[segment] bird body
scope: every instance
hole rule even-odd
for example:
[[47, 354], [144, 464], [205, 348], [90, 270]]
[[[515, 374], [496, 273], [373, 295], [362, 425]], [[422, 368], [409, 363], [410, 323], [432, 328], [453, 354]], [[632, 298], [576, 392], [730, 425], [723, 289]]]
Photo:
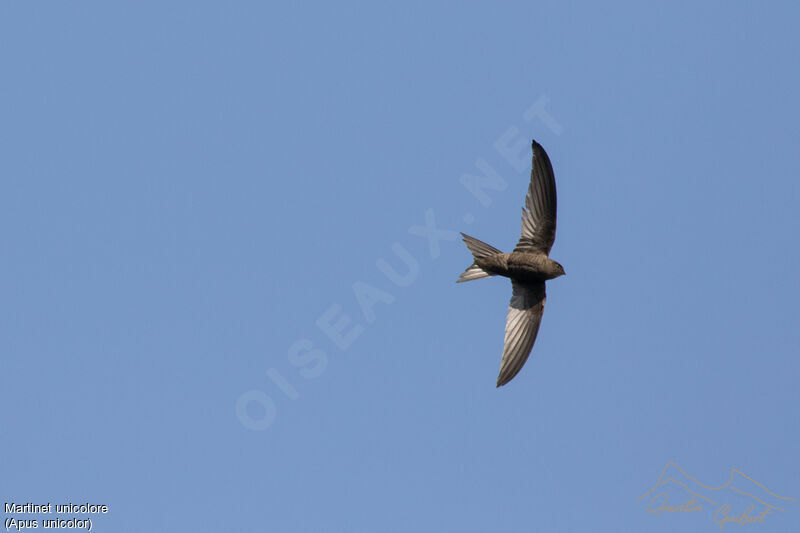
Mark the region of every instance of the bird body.
[[512, 283], [512, 296], [508, 310], [501, 366], [497, 382], [498, 388], [514, 378], [527, 360], [537, 336], [546, 300], [545, 282], [566, 274], [561, 264], [548, 257], [555, 238], [557, 205], [555, 179], [550, 161], [545, 151], [537, 142], [533, 141], [532, 173], [522, 218], [522, 236], [512, 253], [505, 253], [479, 240], [462, 233], [463, 240], [475, 259], [473, 263], [459, 278], [458, 283], [497, 275], [510, 278]]
[[513, 252], [511, 253], [502, 253], [476, 259], [475, 264], [485, 271], [494, 275], [498, 275], [525, 282], [541, 282], [556, 278], [563, 274], [558, 263], [550, 259], [547, 255], [539, 253]]

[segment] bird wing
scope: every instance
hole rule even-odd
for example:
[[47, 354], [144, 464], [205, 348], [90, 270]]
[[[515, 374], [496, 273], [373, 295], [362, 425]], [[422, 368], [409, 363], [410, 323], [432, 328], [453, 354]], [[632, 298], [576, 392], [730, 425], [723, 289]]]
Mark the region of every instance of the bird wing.
[[528, 358], [537, 336], [543, 313], [546, 300], [545, 282], [531, 283], [523, 283], [512, 279], [512, 296], [508, 310], [502, 359], [497, 385], [499, 387], [509, 382], [520, 370]]
[[549, 254], [555, 238], [557, 211], [557, 200], [555, 179], [551, 163], [544, 149], [534, 140], [532, 146], [533, 153], [531, 178], [526, 200], [526, 207], [522, 211], [522, 230], [521, 237], [514, 251], [518, 252], [539, 253]]

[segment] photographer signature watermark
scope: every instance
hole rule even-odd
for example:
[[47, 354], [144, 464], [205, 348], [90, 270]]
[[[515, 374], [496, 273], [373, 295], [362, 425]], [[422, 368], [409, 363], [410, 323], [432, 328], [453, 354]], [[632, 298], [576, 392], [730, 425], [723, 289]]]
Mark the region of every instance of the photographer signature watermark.
[[726, 524], [748, 525], [762, 523], [773, 513], [786, 511], [788, 507], [796, 499], [779, 495], [769, 489], [764, 485], [736, 469], [731, 469], [729, 480], [724, 485], [713, 487], [704, 484], [688, 474], [677, 464], [670, 462], [665, 467], [654, 486], [636, 500], [647, 503], [646, 511], [651, 514], [674, 513], [698, 513], [710, 510], [714, 522], [722, 530]]

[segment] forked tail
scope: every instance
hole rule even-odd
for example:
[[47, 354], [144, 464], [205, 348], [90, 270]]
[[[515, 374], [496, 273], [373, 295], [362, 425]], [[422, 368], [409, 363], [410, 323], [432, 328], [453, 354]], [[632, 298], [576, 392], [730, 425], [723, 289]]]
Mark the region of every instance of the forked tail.
[[[475, 259], [490, 256], [501, 253], [501, 251], [479, 240], [462, 233], [463, 240]], [[488, 277], [494, 275], [484, 270], [474, 262], [471, 266], [462, 273], [456, 283]]]

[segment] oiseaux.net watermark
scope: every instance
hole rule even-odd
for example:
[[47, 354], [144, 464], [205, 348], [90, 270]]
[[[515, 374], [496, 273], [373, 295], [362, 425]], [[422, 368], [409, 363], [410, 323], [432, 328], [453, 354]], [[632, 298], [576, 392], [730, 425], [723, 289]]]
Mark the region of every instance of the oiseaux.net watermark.
[[[354, 345], [377, 318], [375, 307], [380, 304], [392, 304], [397, 297], [391, 292], [362, 281], [354, 281], [350, 287], [364, 321], [355, 319], [338, 303], [333, 303], [318, 316], [314, 322], [316, 327], [337, 350], [344, 352]], [[328, 364], [328, 354], [324, 347], [307, 338], [300, 338], [289, 344], [286, 361], [294, 369], [289, 375], [272, 366], [266, 370], [266, 378], [274, 389], [287, 399], [293, 401], [301, 397], [294, 384], [300, 380], [312, 380], [324, 374]], [[247, 429], [261, 431], [270, 428], [278, 418], [278, 403], [265, 390], [253, 389], [242, 393], [236, 401], [235, 412], [240, 423]], [[390, 245], [391, 256], [376, 259], [375, 266], [391, 285], [393, 289], [409, 287], [419, 278], [421, 261], [398, 240]], [[499, 171], [484, 158], [478, 157], [474, 164], [476, 171], [461, 174], [459, 181], [485, 209], [493, 203], [489, 192], [505, 191], [508, 184]], [[492, 148], [515, 172], [520, 173], [528, 168], [530, 157], [530, 138], [523, 136], [516, 125], [510, 125], [493, 143]], [[423, 215], [421, 223], [416, 222], [408, 227], [408, 235], [427, 240], [429, 259], [436, 260], [441, 254], [441, 241], [456, 241], [458, 232], [438, 227], [434, 208], [428, 208]], [[537, 120], [556, 135], [561, 135], [565, 129], [548, 111], [549, 97], [542, 95], [520, 115], [525, 124]], [[466, 225], [475, 221], [473, 213], [467, 212], [461, 218]]]

